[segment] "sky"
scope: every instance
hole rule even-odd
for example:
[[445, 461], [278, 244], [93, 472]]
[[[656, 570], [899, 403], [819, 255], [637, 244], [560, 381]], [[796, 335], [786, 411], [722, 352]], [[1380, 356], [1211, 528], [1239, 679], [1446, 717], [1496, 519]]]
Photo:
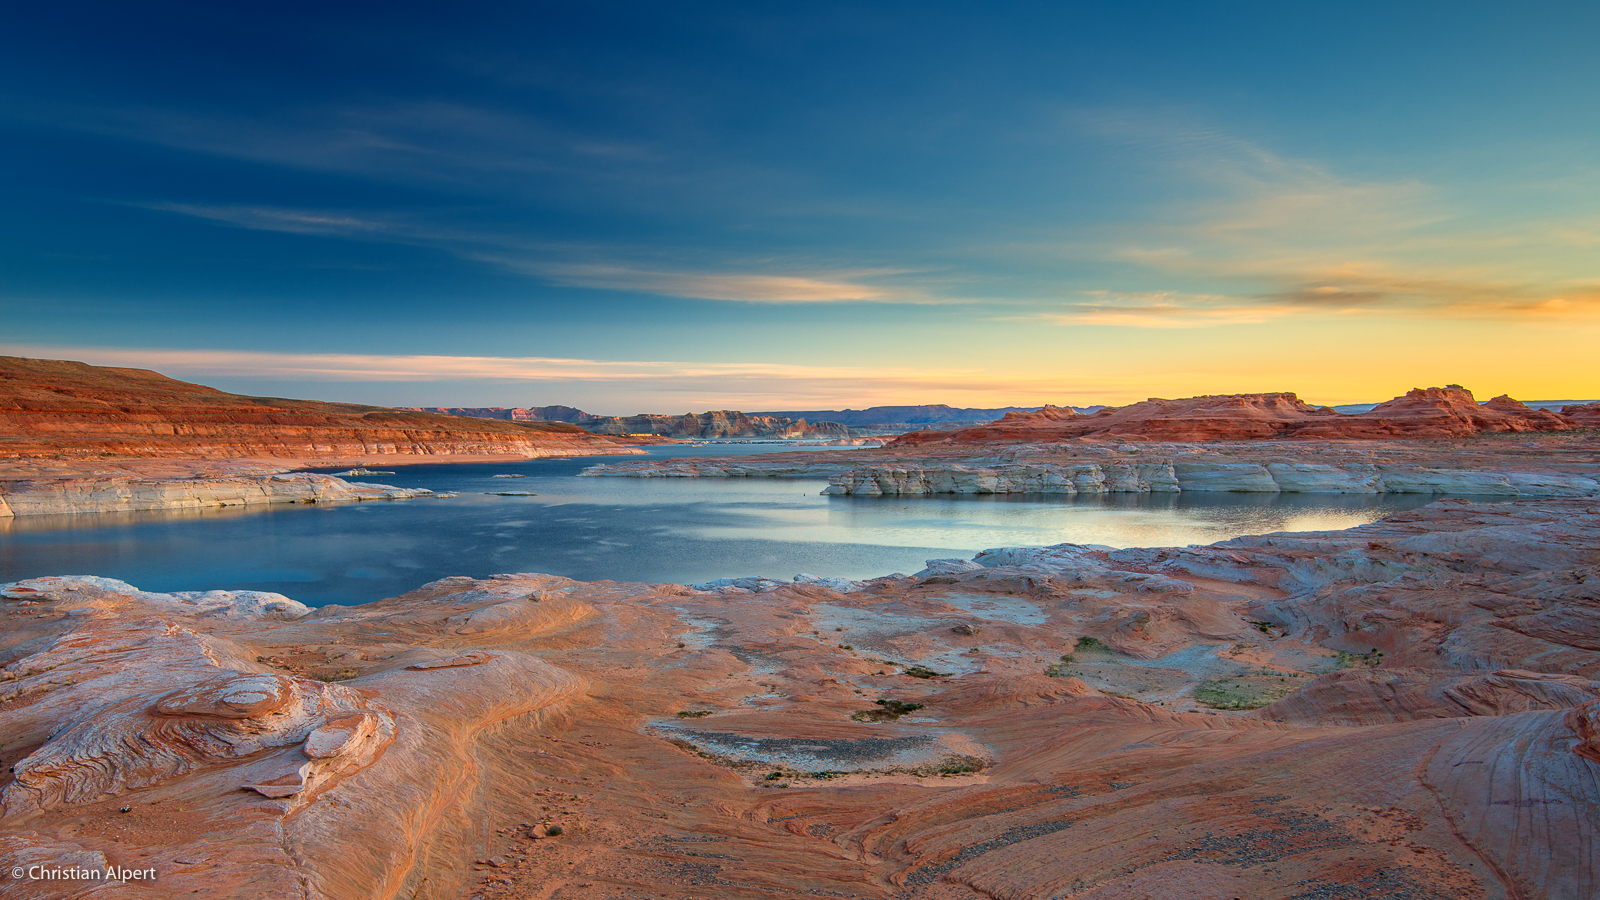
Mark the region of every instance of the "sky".
[[1321, 404], [1370, 402], [1446, 382], [1529, 400], [1600, 398], [1600, 53], [1600, 3], [1232, 2], [751, 4], [93, 4], [14, 4], [0, 33], [0, 353], [141, 367], [243, 393], [414, 406], [575, 406], [601, 414], [862, 407], [881, 404], [1080, 405], [1223, 393], [1290, 390]]

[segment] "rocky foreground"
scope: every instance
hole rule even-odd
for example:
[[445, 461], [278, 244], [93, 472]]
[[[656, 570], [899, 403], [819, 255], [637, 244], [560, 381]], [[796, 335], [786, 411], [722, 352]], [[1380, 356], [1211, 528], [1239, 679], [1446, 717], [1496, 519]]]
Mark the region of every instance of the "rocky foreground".
[[2, 587], [0, 870], [116, 870], [118, 881], [6, 879], [5, 897], [584, 898], [1197, 898], [1579, 898], [1600, 895], [1600, 506], [1586, 500], [1442, 502], [1349, 531], [1247, 537], [1206, 547], [1112, 550], [1078, 546], [996, 550], [866, 582], [740, 579], [700, 586], [580, 582], [534, 574], [446, 579], [369, 606], [310, 610], [279, 595], [219, 592], [159, 595], [98, 578], [37, 579]]

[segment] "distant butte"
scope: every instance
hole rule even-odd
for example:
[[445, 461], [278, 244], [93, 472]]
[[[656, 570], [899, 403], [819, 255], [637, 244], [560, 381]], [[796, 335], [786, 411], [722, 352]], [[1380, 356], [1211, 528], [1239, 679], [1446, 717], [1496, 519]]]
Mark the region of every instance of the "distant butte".
[[631, 416], [599, 416], [566, 406], [547, 406], [531, 408], [464, 408], [460, 407], [406, 408], [410, 410], [476, 418], [506, 420], [518, 422], [565, 422], [597, 434], [612, 435], [650, 435], [680, 439], [769, 438], [778, 439], [848, 438], [852, 431], [840, 423], [772, 414], [751, 414], [733, 410], [723, 410], [678, 415], [642, 414]]

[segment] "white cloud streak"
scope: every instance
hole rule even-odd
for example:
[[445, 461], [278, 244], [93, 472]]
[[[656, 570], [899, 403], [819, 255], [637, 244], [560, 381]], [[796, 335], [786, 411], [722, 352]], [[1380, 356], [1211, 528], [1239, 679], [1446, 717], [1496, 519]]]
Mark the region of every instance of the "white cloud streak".
[[553, 257], [579, 249], [422, 226], [397, 218], [375, 218], [341, 211], [311, 210], [260, 206], [159, 203], [144, 208], [204, 219], [240, 228], [434, 247], [461, 257], [566, 286], [728, 302], [788, 304], [858, 302], [925, 305], [966, 302], [938, 298], [917, 289], [864, 284], [862, 279], [909, 275], [907, 270], [884, 269], [792, 274], [681, 271], [616, 262], [580, 263], [552, 261]]
[[290, 395], [398, 406], [576, 405], [599, 414], [668, 413], [711, 410], [839, 409], [883, 405], [938, 403], [972, 407], [1130, 401], [1170, 390], [1161, 376], [1145, 371], [1099, 371], [1083, 376], [975, 367], [922, 368], [863, 365], [794, 365], [766, 362], [621, 361], [566, 358], [355, 354], [306, 354], [216, 349], [172, 349], [48, 346], [0, 344], [0, 354], [86, 362], [94, 365], [151, 369], [167, 376], [247, 393], [288, 391]]
[[[204, 349], [166, 349], [0, 345], [0, 354], [87, 362], [95, 365], [151, 369], [169, 376], [206, 383], [213, 379], [317, 385], [323, 395], [337, 397], [354, 385], [380, 386], [361, 393], [391, 397], [392, 405], [480, 405], [469, 398], [489, 385], [511, 385], [519, 394], [536, 393], [563, 402], [580, 392], [611, 406], [643, 403], [655, 397], [653, 412], [725, 408], [757, 409], [861, 406], [882, 403], [933, 402], [993, 406], [1057, 400], [1066, 386], [1046, 377], [994, 372], [978, 368], [917, 369], [887, 366], [817, 366], [759, 362], [621, 361], [561, 358], [423, 355], [310, 354]], [[454, 396], [424, 403], [415, 397], [443, 392]], [[1100, 379], [1078, 390], [1103, 391], [1107, 385]]]

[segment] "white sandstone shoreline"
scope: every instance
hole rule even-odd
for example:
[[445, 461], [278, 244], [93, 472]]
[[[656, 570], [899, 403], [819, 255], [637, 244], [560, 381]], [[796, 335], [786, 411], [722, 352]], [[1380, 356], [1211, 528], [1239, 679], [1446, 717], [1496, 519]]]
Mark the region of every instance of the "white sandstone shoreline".
[[132, 458], [75, 461], [18, 459], [0, 460], [0, 521], [27, 516], [208, 509], [279, 504], [353, 502], [372, 500], [398, 500], [433, 495], [433, 491], [346, 480], [340, 476], [299, 471], [314, 468], [356, 468], [372, 465], [399, 466], [430, 464], [514, 463], [537, 459], [645, 454], [636, 447], [602, 452], [522, 455], [488, 454], [390, 455], [339, 456], [326, 459], [258, 459]]
[[1032, 493], [1065, 496], [1084, 494], [1218, 492], [1237, 493], [1446, 494], [1519, 498], [1576, 499], [1600, 496], [1600, 467], [1588, 461], [1560, 466], [1541, 460], [1433, 452], [1352, 454], [1340, 447], [1340, 458], [1325, 462], [1305, 459], [1321, 455], [1315, 447], [1294, 455], [1253, 452], [1200, 452], [1180, 447], [1161, 451], [1120, 452], [1110, 447], [1072, 454], [1051, 453], [1035, 448], [963, 458], [810, 459], [796, 458], [765, 460], [699, 458], [595, 465], [579, 473], [587, 477], [767, 477], [829, 480], [823, 494], [845, 496], [893, 496]]
[[0, 519], [29, 516], [196, 509], [278, 504], [348, 502], [372, 500], [399, 500], [431, 495], [433, 491], [349, 481], [333, 476], [299, 472], [191, 476], [186, 478], [143, 478], [129, 475], [45, 478], [0, 485]]

